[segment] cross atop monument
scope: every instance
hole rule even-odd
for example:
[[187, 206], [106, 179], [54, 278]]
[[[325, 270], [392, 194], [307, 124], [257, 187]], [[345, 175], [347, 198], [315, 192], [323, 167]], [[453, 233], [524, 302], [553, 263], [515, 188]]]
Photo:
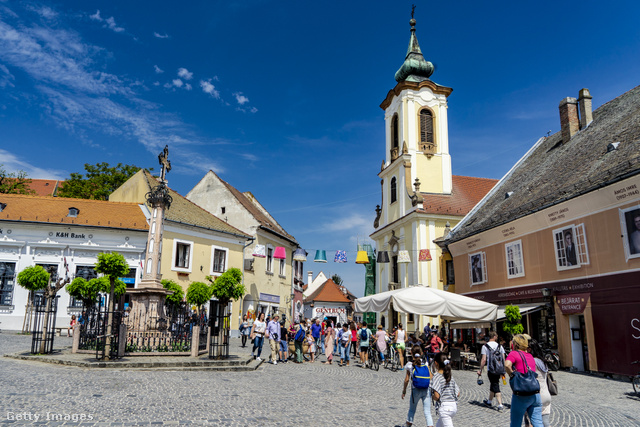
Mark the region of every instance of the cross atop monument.
[[166, 173], [170, 171], [171, 169], [171, 163], [169, 159], [168, 158], [169, 151], [168, 149], [168, 145], [166, 145], [163, 151], [158, 155], [159, 162], [162, 167], [161, 174], [161, 181], [164, 182]]
[[413, 19], [414, 17], [414, 13], [416, 6], [414, 3], [412, 6], [411, 18]]

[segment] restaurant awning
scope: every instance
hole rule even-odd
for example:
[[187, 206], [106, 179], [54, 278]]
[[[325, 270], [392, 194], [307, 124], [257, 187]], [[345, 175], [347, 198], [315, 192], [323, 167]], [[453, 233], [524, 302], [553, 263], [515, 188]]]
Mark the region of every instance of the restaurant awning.
[[[450, 329], [461, 329], [484, 328], [491, 328], [491, 322], [477, 322], [457, 321], [450, 323]], [[529, 304], [521, 304], [517, 306], [520, 308], [520, 313], [523, 315], [532, 313], [541, 310], [546, 306], [544, 304], [534, 303]], [[498, 306], [497, 322], [506, 320], [505, 311], [506, 306]]]

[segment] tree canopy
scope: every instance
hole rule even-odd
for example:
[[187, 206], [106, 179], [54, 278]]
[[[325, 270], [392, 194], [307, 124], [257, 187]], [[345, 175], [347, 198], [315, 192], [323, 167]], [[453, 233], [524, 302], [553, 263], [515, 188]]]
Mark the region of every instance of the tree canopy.
[[519, 307], [514, 305], [509, 305], [505, 307], [505, 315], [506, 319], [503, 325], [503, 330], [509, 334], [514, 335], [523, 333], [524, 328], [521, 322], [522, 315], [521, 315]]
[[35, 191], [30, 188], [31, 179], [29, 179], [25, 171], [21, 170], [16, 173], [9, 173], [4, 169], [2, 164], [0, 164], [0, 193], [7, 194], [35, 194]]
[[184, 292], [182, 288], [179, 284], [172, 280], [162, 279], [161, 282], [163, 288], [174, 293], [166, 296], [166, 301], [171, 304], [175, 306], [179, 305], [183, 301], [184, 297]]
[[338, 274], [334, 274], [331, 276], [331, 280], [338, 285], [342, 285], [343, 281], [343, 280]]
[[70, 179], [67, 179], [58, 191], [58, 196], [75, 198], [101, 200], [108, 200], [108, 196], [142, 168], [132, 165], [123, 165], [119, 163], [115, 166], [110, 166], [106, 161], [95, 165], [87, 164], [84, 166], [86, 173], [71, 173]]
[[[98, 278], [94, 278], [88, 281], [81, 277], [77, 277], [70, 283], [66, 287], [68, 293], [75, 298], [80, 299], [87, 305], [95, 303], [100, 292], [101, 293], [108, 293], [110, 290], [110, 282], [108, 277], [104, 276]], [[120, 280], [116, 280], [115, 291], [116, 298], [122, 296], [126, 291], [126, 284]]]
[[211, 291], [210, 287], [206, 284], [202, 282], [192, 282], [189, 286], [187, 290], [187, 302], [190, 304], [195, 305], [198, 309], [204, 304], [211, 298]]
[[245, 293], [245, 288], [242, 283], [242, 272], [236, 268], [230, 268], [213, 281], [211, 276], [206, 276], [207, 280], [211, 282], [211, 289], [212, 295], [216, 297], [221, 302], [225, 303], [231, 300], [231, 299], [236, 300], [243, 297]]
[[31, 266], [26, 268], [19, 273], [17, 277], [18, 284], [22, 287], [30, 291], [36, 291], [41, 290], [46, 288], [49, 282], [50, 274], [41, 266], [35, 265], [37, 266]]

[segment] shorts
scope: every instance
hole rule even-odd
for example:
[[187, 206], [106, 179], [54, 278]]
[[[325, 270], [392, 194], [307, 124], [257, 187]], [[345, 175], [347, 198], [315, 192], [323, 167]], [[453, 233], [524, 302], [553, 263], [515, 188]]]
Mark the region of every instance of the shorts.
[[493, 374], [489, 372], [488, 371], [487, 375], [490, 382], [490, 392], [497, 393], [501, 393], [500, 389], [500, 385], [501, 375], [499, 374]]
[[288, 352], [288, 342], [284, 340], [281, 340], [280, 343], [280, 351], [284, 352]]
[[403, 350], [405, 350], [405, 344], [404, 342], [402, 343], [396, 343], [396, 349]]
[[360, 348], [360, 352], [365, 352], [365, 354], [368, 350], [369, 346], [368, 344], [366, 345], [361, 345]]

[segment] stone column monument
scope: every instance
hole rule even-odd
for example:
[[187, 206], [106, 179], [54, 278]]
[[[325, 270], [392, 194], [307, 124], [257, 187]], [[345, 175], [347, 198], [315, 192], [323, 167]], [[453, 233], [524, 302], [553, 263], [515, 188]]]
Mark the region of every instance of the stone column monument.
[[169, 209], [172, 201], [165, 177], [171, 169], [171, 164], [168, 158], [168, 145], [164, 149], [159, 156], [159, 162], [161, 166], [161, 174], [159, 184], [146, 195], [147, 204], [151, 207], [151, 215], [148, 235], [146, 255], [143, 265], [143, 277], [138, 287], [127, 292], [131, 295], [132, 308], [129, 318], [129, 328], [139, 331], [154, 331], [163, 323], [158, 321], [167, 317], [164, 308], [165, 296], [170, 293], [161, 286], [161, 260], [164, 214], [165, 210]]

